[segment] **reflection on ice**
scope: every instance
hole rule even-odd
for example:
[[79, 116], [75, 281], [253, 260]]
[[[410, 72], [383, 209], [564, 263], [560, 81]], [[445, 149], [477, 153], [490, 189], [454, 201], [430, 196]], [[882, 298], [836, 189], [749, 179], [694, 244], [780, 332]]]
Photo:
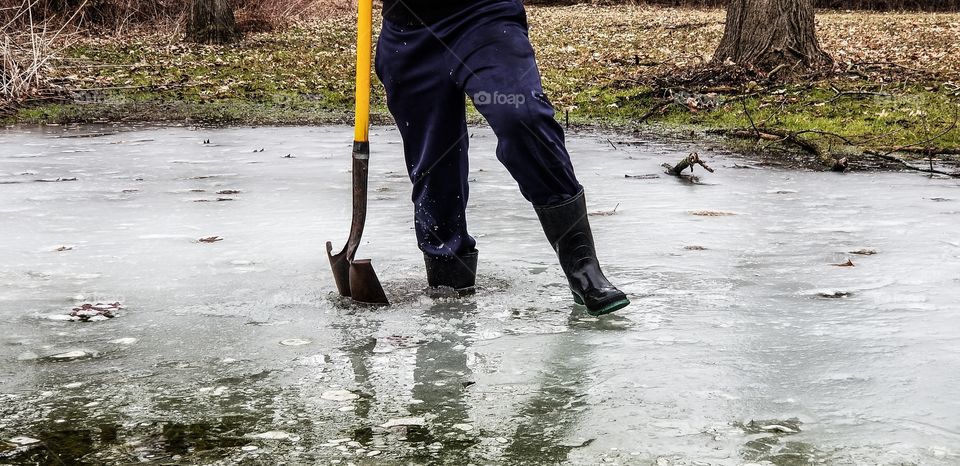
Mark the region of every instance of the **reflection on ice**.
[[[481, 251], [479, 293], [463, 299], [423, 295], [422, 259], [415, 246], [406, 179], [394, 129], [373, 130], [371, 211], [361, 255], [373, 258], [393, 304], [387, 308], [358, 307], [336, 297], [322, 241], [343, 241], [349, 224], [349, 128], [186, 129], [52, 128], [1, 132], [0, 177], [0, 324], [0, 463], [112, 463], [363, 462], [698, 464], [797, 464], [958, 463], [960, 405], [952, 391], [960, 382], [960, 323], [954, 314], [960, 295], [960, 226], [954, 216], [957, 182], [908, 174], [847, 174], [782, 171], [697, 150], [718, 172], [703, 176], [708, 185], [686, 185], [668, 177], [642, 177], [687, 154], [680, 145], [571, 135], [570, 148], [587, 191], [601, 259], [636, 304], [613, 316], [595, 319], [571, 305], [561, 273], [531, 211], [493, 155], [495, 139], [481, 128], [471, 138], [471, 226]], [[85, 304], [123, 302], [115, 318], [73, 323], [70, 311]]]

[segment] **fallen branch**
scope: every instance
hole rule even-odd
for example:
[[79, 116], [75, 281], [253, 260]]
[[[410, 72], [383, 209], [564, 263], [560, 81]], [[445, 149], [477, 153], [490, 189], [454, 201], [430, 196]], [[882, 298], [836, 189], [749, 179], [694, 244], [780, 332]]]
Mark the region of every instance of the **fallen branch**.
[[733, 131], [729, 133], [734, 136], [741, 137], [761, 139], [776, 142], [789, 142], [814, 155], [822, 157], [824, 152], [815, 144], [797, 136], [797, 133], [770, 128], [763, 128], [763, 130], [758, 130], [754, 132], [750, 131]]
[[692, 153], [674, 166], [670, 167], [669, 164], [664, 164], [668, 169], [668, 174], [676, 176], [688, 168], [693, 172], [694, 166], [699, 165], [709, 172], [714, 174], [715, 170], [710, 167], [701, 159], [697, 153]]
[[[741, 100], [743, 110], [748, 119], [753, 130], [753, 137], [760, 139], [765, 139], [774, 142], [779, 142], [788, 141], [815, 155], [823, 164], [829, 167], [832, 171], [843, 172], [848, 168], [848, 161], [845, 157], [838, 160], [825, 153], [815, 144], [799, 137], [799, 135], [805, 132], [816, 132], [822, 134], [826, 133], [812, 130], [797, 132], [789, 132], [764, 128], [764, 132], [758, 128], [745, 102]], [[828, 134], [838, 137], [849, 143], [849, 139], [843, 136], [830, 133]]]
[[788, 65], [783, 63], [778, 65], [774, 68], [768, 73], [767, 74], [767, 79], [772, 80], [777, 73], [783, 69], [788, 67]]
[[724, 134], [731, 137], [735, 137], [745, 139], [754, 139], [774, 141], [779, 141], [783, 139], [775, 135], [757, 131], [757, 132], [745, 130], [735, 130], [725, 131], [717, 130], [717, 134]]
[[[701, 159], [697, 153], [691, 153], [690, 155], [684, 158], [676, 164], [672, 165], [665, 163], [662, 166], [668, 175], [674, 176], [693, 183], [699, 183], [699, 178], [692, 174], [695, 166], [699, 165], [709, 172], [714, 174], [715, 170], [710, 167]], [[691, 174], [686, 174], [682, 173], [689, 167]]]
[[651, 174], [635, 175], [625, 174], [624, 177], [628, 179], [640, 179], [644, 180], [653, 179], [658, 179], [660, 176], [656, 174]]
[[920, 172], [943, 175], [956, 178], [960, 178], [960, 172], [948, 172], [931, 168], [917, 167], [900, 158], [893, 156], [888, 153], [882, 153], [871, 150], [865, 150], [862, 154], [897, 163], [907, 169]]
[[849, 141], [848, 139], [840, 135], [812, 130], [808, 130], [796, 132], [792, 132], [771, 128], [764, 128], [753, 130], [733, 130], [722, 133], [728, 136], [746, 139], [764, 140], [776, 143], [788, 142], [817, 157], [820, 162], [831, 170], [841, 172], [845, 171], [848, 167], [848, 158], [836, 159], [813, 142], [800, 137], [801, 134], [810, 133], [830, 135]]

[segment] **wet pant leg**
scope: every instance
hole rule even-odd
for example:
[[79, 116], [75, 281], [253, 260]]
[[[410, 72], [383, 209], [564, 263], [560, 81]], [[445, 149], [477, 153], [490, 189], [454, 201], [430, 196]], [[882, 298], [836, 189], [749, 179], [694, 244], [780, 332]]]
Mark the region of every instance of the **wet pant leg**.
[[465, 118], [465, 102], [463, 92], [452, 79], [444, 57], [448, 50], [442, 41], [427, 28], [399, 26], [385, 21], [377, 46], [376, 71], [386, 89], [388, 107], [395, 120], [402, 137], [406, 164], [413, 185], [412, 198], [415, 209], [415, 227], [419, 247], [427, 256], [440, 257], [462, 256], [474, 252], [476, 243], [467, 231], [465, 211], [468, 200], [468, 136]]
[[524, 197], [534, 205], [546, 206], [559, 204], [577, 195], [582, 189], [576, 177], [565, 143], [563, 129], [554, 117], [554, 108], [544, 94], [534, 52], [528, 37], [526, 16], [522, 4], [517, 0], [488, 1], [485, 6], [469, 15], [470, 26], [446, 26], [452, 29], [459, 27], [455, 40], [450, 41], [449, 66], [456, 80], [491, 126], [498, 139], [497, 156], [517, 182]]

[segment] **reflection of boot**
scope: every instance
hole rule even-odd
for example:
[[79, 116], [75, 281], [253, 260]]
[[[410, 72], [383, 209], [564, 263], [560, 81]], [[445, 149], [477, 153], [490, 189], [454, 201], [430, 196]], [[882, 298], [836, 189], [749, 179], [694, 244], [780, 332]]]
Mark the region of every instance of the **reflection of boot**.
[[478, 251], [463, 255], [450, 257], [441, 257], [424, 255], [428, 284], [431, 288], [442, 287], [454, 288], [460, 295], [471, 294], [475, 291], [476, 274], [478, 259]]
[[613, 286], [603, 274], [596, 256], [594, 242], [588, 219], [584, 195], [582, 189], [579, 194], [561, 204], [553, 206], [536, 206], [535, 209], [548, 239], [558, 255], [562, 269], [567, 277], [576, 303], [586, 306], [589, 314], [597, 316], [613, 312], [630, 304], [625, 294]]

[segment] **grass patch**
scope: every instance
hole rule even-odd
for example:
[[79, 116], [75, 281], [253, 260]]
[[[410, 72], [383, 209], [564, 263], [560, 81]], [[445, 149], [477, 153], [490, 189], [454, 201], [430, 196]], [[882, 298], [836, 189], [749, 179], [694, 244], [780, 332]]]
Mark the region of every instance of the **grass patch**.
[[[866, 148], [888, 148], [911, 145], [928, 139], [949, 128], [956, 121], [959, 102], [957, 97], [916, 86], [895, 90], [883, 96], [838, 96], [826, 83], [818, 83], [818, 86], [797, 88], [783, 87], [774, 95], [765, 95], [743, 99], [734, 103], [726, 103], [714, 110], [703, 112], [691, 112], [686, 109], [676, 109], [664, 115], [661, 120], [668, 124], [701, 126], [720, 129], [751, 128], [754, 124], [759, 128], [776, 128], [794, 132], [805, 132], [808, 139], [813, 139], [826, 149], [854, 145]], [[948, 131], [931, 144], [937, 147], [960, 148], [960, 131]]]

